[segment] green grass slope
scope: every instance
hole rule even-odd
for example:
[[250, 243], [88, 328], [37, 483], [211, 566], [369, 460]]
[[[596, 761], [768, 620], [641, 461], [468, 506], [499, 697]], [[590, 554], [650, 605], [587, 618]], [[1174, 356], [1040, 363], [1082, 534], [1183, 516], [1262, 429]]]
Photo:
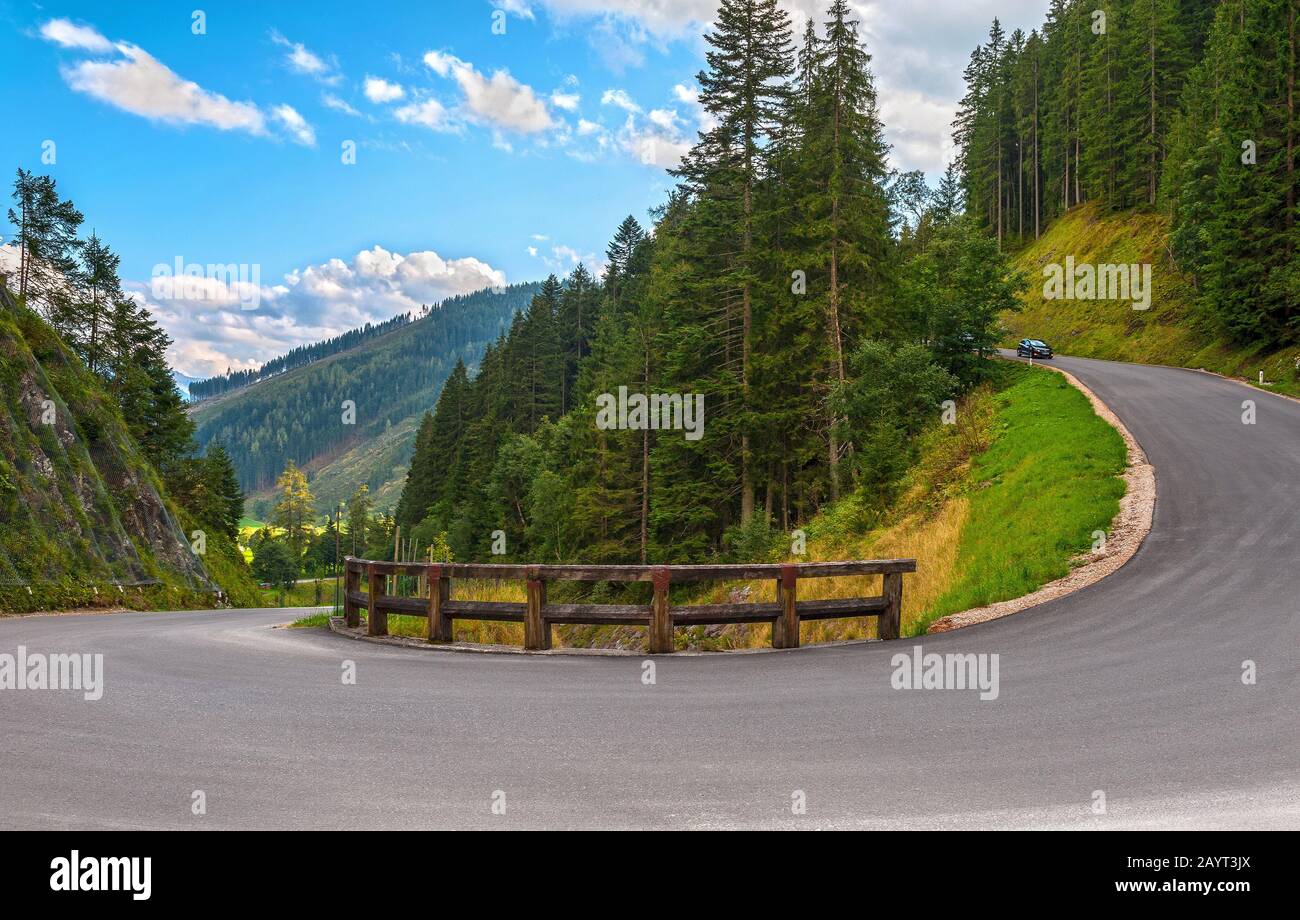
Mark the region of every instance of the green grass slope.
[[1128, 459], [1125, 444], [1117, 431], [1095, 413], [1087, 397], [1058, 373], [1017, 365], [1008, 369], [1008, 385], [996, 394], [990, 445], [975, 457], [966, 480], [970, 508], [959, 537], [950, 587], [913, 623], [913, 634], [923, 633], [928, 624], [942, 616], [1026, 595], [1065, 575], [1077, 559], [1091, 552], [1095, 531], [1108, 532], [1126, 489], [1122, 476]]
[[[1106, 213], [1093, 203], [1075, 208], [1052, 224], [1040, 239], [1027, 246], [1017, 257], [1017, 265], [1030, 279], [1022, 313], [1005, 315], [1003, 321], [1010, 334], [1004, 345], [1025, 337], [1042, 338], [1061, 353], [1105, 359], [1200, 368], [1257, 382], [1263, 370], [1269, 390], [1294, 395], [1300, 394], [1299, 349], [1271, 351], [1234, 345], [1205, 325], [1194, 308], [1195, 293], [1190, 279], [1175, 268], [1168, 249], [1168, 222], [1162, 215], [1146, 212]], [[1045, 299], [1043, 267], [1053, 263], [1062, 264], [1071, 255], [1077, 264], [1151, 263], [1153, 294], [1149, 311], [1134, 310], [1129, 301]]]

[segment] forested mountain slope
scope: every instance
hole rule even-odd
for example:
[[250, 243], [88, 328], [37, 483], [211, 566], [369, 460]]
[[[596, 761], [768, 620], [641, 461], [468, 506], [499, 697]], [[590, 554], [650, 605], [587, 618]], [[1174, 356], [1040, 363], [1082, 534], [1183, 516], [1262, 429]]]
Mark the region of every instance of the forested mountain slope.
[[403, 313], [379, 324], [370, 324], [324, 341], [295, 348], [254, 370], [232, 372], [216, 377], [199, 380], [188, 379], [185, 390], [195, 400], [212, 398], [356, 347], [373, 338], [377, 338], [408, 324], [418, 317], [411, 313]]
[[219, 441], [229, 450], [242, 486], [253, 495], [270, 489], [289, 460], [309, 471], [319, 510], [331, 510], [363, 483], [368, 484], [378, 509], [392, 507], [397, 497], [392, 481], [400, 488], [419, 416], [436, 402], [441, 386], [458, 362], [476, 364], [488, 343], [497, 338], [539, 289], [537, 284], [518, 284], [499, 291], [487, 290], [445, 301], [421, 317], [377, 338], [365, 338], [361, 345], [196, 405], [192, 410], [200, 446]]
[[[1276, 392], [1300, 394], [1300, 348], [1237, 344], [1197, 310], [1196, 291], [1189, 275], [1176, 269], [1169, 255], [1169, 219], [1154, 212], [1111, 213], [1094, 205], [1082, 205], [1052, 223], [1040, 239], [1027, 246], [1017, 257], [1017, 264], [1027, 277], [1038, 280], [1022, 294], [1023, 310], [1004, 314], [1008, 346], [1023, 337], [1043, 338], [1060, 352], [1089, 357], [1200, 368], [1257, 381], [1260, 370]], [[1053, 300], [1043, 298], [1042, 267], [1063, 262], [1069, 256], [1088, 264], [1152, 263], [1154, 268], [1150, 310], [1139, 311], [1121, 300]]]
[[25, 610], [111, 603], [153, 607], [165, 598], [169, 606], [209, 606], [218, 587], [237, 600], [252, 589], [242, 568], [221, 556], [229, 547], [213, 533], [202, 558], [191, 549], [191, 521], [168, 497], [161, 480], [134, 440], [112, 398], [47, 322], [23, 306], [0, 284], [0, 502], [0, 610]]
[[[966, 71], [967, 91], [955, 125], [960, 154], [957, 163], [969, 213], [1009, 251], [1019, 251], [1030, 282], [1024, 315], [1007, 320], [1015, 330], [1049, 339], [1060, 349], [1082, 354], [1202, 366], [1256, 378], [1259, 371], [1294, 387], [1296, 350], [1300, 345], [1300, 144], [1296, 84], [1300, 69], [1300, 0], [1052, 0], [1042, 29], [1007, 34], [995, 19], [986, 41], [973, 51]], [[1051, 289], [1044, 272], [1090, 279], [1106, 264], [1151, 274], [1151, 297], [1086, 285]]]

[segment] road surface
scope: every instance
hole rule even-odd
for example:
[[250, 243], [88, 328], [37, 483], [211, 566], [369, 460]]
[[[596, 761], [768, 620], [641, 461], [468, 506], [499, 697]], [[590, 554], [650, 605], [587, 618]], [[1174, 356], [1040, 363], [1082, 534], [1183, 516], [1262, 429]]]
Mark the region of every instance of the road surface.
[[[348, 640], [324, 632], [272, 629], [290, 616], [278, 610], [25, 618], [0, 621], [0, 652], [101, 652], [107, 691], [97, 703], [70, 692], [0, 691], [0, 828], [829, 827], [1300, 827], [1300, 405], [1193, 371], [1061, 358], [1055, 363], [1078, 376], [1118, 413], [1147, 451], [1159, 482], [1154, 529], [1136, 557], [1119, 572], [1080, 593], [995, 622], [920, 640], [926, 652], [999, 654], [1000, 695], [986, 702], [973, 692], [891, 690], [891, 658], [913, 641], [730, 656], [659, 658], [654, 686], [642, 684], [642, 659], [504, 656], [419, 652]], [[343, 659], [356, 662], [356, 686], [341, 681]], [[1257, 402], [1257, 424], [1241, 423], [1246, 399]], [[193, 794], [204, 792], [206, 815], [192, 815]], [[1242, 683], [1246, 661], [1255, 663], [1257, 683]], [[792, 813], [801, 793], [807, 813]]]

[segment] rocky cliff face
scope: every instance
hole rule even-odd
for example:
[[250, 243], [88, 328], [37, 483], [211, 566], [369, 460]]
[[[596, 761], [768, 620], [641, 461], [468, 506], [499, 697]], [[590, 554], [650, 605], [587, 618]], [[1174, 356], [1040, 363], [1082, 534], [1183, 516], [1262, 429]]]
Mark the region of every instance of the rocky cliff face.
[[212, 588], [203, 564], [191, 550], [177, 510], [169, 503], [158, 477], [132, 440], [112, 399], [47, 324], [24, 307], [0, 283], [0, 586], [12, 590], [53, 584], [90, 586], [137, 585], [163, 582], [180, 590], [206, 591]]

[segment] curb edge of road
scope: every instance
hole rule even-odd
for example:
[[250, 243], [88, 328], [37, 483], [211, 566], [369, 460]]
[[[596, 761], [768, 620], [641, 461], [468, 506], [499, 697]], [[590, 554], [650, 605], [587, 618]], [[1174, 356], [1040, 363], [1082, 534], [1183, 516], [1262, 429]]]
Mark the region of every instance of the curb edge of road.
[[1105, 552], [1091, 554], [1083, 564], [1072, 569], [1067, 575], [1024, 596], [942, 617], [929, 626], [927, 634], [946, 632], [995, 620], [1068, 596], [1095, 584], [1122, 568], [1137, 552], [1152, 529], [1157, 494], [1155, 471], [1141, 445], [1114, 411], [1074, 375], [1058, 367], [1040, 363], [1033, 365], [1060, 374], [1088, 398], [1096, 413], [1119, 433], [1127, 448], [1127, 465], [1123, 478], [1127, 486], [1118, 515], [1111, 521]]

